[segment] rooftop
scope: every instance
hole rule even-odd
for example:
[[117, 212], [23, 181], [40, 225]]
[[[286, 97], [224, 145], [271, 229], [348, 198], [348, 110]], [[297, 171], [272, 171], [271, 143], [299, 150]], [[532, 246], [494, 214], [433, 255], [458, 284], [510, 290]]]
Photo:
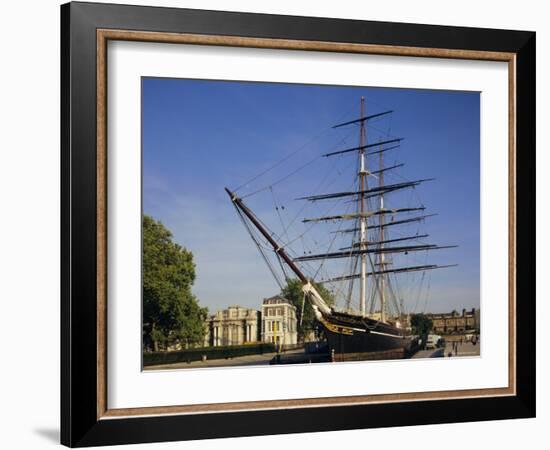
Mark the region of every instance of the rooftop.
[[275, 296], [269, 298], [265, 298], [263, 301], [264, 306], [265, 305], [270, 304], [287, 304], [292, 306], [291, 302], [285, 298], [279, 295], [275, 295]]

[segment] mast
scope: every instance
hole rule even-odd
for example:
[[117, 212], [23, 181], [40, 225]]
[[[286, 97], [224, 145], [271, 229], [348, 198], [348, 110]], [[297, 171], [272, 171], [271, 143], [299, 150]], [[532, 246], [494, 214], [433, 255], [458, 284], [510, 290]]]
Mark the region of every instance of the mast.
[[[301, 222], [331, 222], [337, 220], [353, 220], [355, 225], [348, 229], [333, 231], [332, 233], [359, 233], [359, 240], [352, 240], [351, 246], [342, 248], [337, 251], [331, 251], [332, 244], [326, 252], [315, 254], [306, 254], [293, 258], [288, 255], [283, 246], [277, 242], [277, 238], [255, 215], [235, 193], [225, 188], [250, 235], [262, 253], [261, 247], [250, 224], [256, 229], [271, 246], [279, 259], [285, 262], [302, 283], [302, 290], [309, 301], [318, 320], [330, 316], [334, 311], [317, 291], [313, 283], [301, 270], [300, 263], [308, 261], [353, 258], [351, 272], [335, 278], [320, 280], [321, 283], [360, 279], [359, 299], [360, 315], [366, 317], [367, 277], [372, 277], [378, 292], [378, 299], [381, 308], [380, 321], [385, 322], [387, 317], [386, 292], [390, 287], [389, 274], [395, 274], [430, 270], [455, 266], [424, 265], [388, 268], [392, 263], [392, 257], [385, 258], [386, 253], [406, 254], [415, 252], [445, 249], [456, 247], [452, 245], [442, 246], [424, 243], [412, 245], [391, 245], [397, 242], [422, 239], [429, 235], [402, 236], [391, 239], [387, 238], [386, 227], [422, 221], [437, 214], [430, 214], [393, 220], [397, 213], [407, 213], [426, 210], [424, 206], [413, 207], [389, 208], [385, 206], [385, 195], [402, 189], [413, 188], [422, 183], [434, 179], [421, 179], [384, 185], [385, 172], [404, 166], [398, 163], [384, 168], [384, 152], [400, 147], [401, 138], [393, 138], [367, 143], [367, 132], [365, 123], [370, 119], [381, 117], [393, 111], [388, 111], [366, 116], [365, 97], [360, 98], [360, 118], [332, 126], [336, 128], [351, 125], [360, 124], [359, 146], [322, 154], [323, 158], [357, 152], [358, 160], [357, 188], [353, 187], [348, 191], [316, 194], [296, 199], [314, 202], [352, 197], [351, 202], [357, 202], [355, 212], [335, 213], [323, 217], [305, 218]], [[367, 167], [367, 156], [379, 155], [379, 166], [376, 171], [369, 171]], [[380, 219], [370, 225], [370, 231], [378, 234], [377, 238], [368, 240], [369, 223], [368, 219], [378, 215]], [[369, 189], [367, 175], [378, 175], [378, 182]], [[378, 208], [369, 210], [368, 200], [378, 197]], [[348, 296], [352, 298], [353, 282], [349, 286]], [[371, 271], [367, 272], [367, 257], [372, 265]], [[385, 214], [391, 214], [392, 218], [386, 221]], [[373, 264], [370, 253], [375, 255], [373, 259], [378, 264]], [[360, 270], [354, 274], [360, 261]], [[271, 270], [271, 264], [266, 260]]]
[[[364, 192], [366, 189], [365, 149], [366, 141], [365, 120], [361, 120], [365, 118], [365, 101], [364, 97], [361, 97], [360, 134], [360, 147], [359, 152], [360, 162], [359, 181], [361, 194], [358, 197], [360, 216], [360, 250], [366, 250], [367, 232], [367, 219], [364, 214], [365, 210], [365, 197]], [[360, 256], [361, 260], [360, 295], [360, 312], [363, 317], [366, 313], [366, 281], [367, 277], [366, 262], [367, 254], [363, 252]]]
[[[386, 319], [385, 314], [386, 305], [385, 292], [385, 255], [383, 251], [379, 255], [380, 270], [383, 272], [380, 276], [380, 287], [379, 291], [380, 293], [381, 315], [381, 321], [385, 322]], [[385, 231], [385, 215], [381, 214], [379, 217], [379, 234], [380, 248], [384, 249]], [[379, 187], [384, 186], [384, 175], [383, 152], [379, 152]], [[380, 209], [384, 210], [384, 194], [382, 190], [380, 197]]]

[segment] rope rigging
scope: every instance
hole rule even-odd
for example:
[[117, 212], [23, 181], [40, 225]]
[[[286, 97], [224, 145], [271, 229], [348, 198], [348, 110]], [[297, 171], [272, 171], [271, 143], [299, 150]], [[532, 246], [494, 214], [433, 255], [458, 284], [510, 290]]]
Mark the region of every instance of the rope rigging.
[[264, 252], [264, 248], [260, 243], [255, 233], [241, 211], [235, 206], [236, 211], [242, 222], [249, 234], [251, 238], [256, 245], [261, 255], [273, 276], [276, 282], [279, 286], [282, 291], [283, 289], [283, 284], [279, 278], [277, 273], [269, 261], [269, 260]]
[[[242, 184], [235, 188], [233, 192], [238, 192], [244, 187], [260, 178], [270, 172], [302, 151], [321, 136], [331, 130], [330, 126], [305, 143], [300, 147], [272, 165]], [[250, 193], [241, 196], [241, 198], [246, 198], [266, 190], [271, 186], [278, 184], [300, 171], [323, 156], [319, 154], [314, 158], [291, 173], [286, 175], [267, 186], [258, 189]], [[346, 142], [346, 138], [351, 134], [351, 132], [334, 145], [334, 147], [338, 146]]]
[[[360, 142], [359, 146], [317, 155], [270, 183], [241, 195], [240, 200], [269, 191], [277, 220], [277, 234], [254, 215], [249, 217], [256, 226], [256, 220], [265, 228], [263, 238], [235, 205], [240, 218], [281, 290], [289, 280], [289, 267], [302, 278], [305, 273], [309, 279], [325, 281], [330, 284], [333, 293], [343, 300], [346, 310], [351, 311], [357, 284], [355, 276], [332, 277], [331, 272], [343, 265], [344, 274], [356, 274], [361, 261], [362, 298], [368, 297], [368, 309], [371, 314], [375, 312], [378, 299], [382, 318], [386, 311], [398, 317], [404, 313], [403, 300], [395, 272], [413, 269], [422, 272], [419, 283], [413, 282], [406, 297], [410, 301], [414, 299], [414, 311], [418, 308], [427, 278], [426, 297], [423, 310], [425, 310], [430, 288], [430, 276], [426, 277], [425, 267], [399, 267], [399, 261], [410, 252], [425, 250], [429, 247], [446, 248], [427, 244], [417, 230], [416, 235], [409, 236], [397, 227], [391, 226], [392, 240], [385, 228], [391, 225], [404, 225], [417, 224], [431, 215], [412, 217], [410, 212], [421, 208], [384, 209], [383, 200], [385, 195], [400, 195], [395, 191], [411, 188], [415, 203], [409, 197], [409, 206], [413, 203], [422, 205], [416, 185], [426, 180], [411, 181], [393, 170], [404, 165], [396, 163], [392, 166], [384, 165], [380, 156], [380, 169], [375, 174], [360, 167], [359, 158], [346, 158], [345, 153], [380, 145], [380, 151], [364, 153], [363, 157], [378, 157], [383, 151], [391, 149], [386, 144], [402, 140], [391, 135], [393, 113], [385, 119], [388, 126], [386, 130], [366, 122], [365, 118], [351, 120], [337, 126], [352, 125], [353, 129], [332, 147], [350, 146], [346, 141], [360, 122], [367, 128], [378, 131], [378, 139]], [[301, 199], [303, 203], [295, 209], [290, 205], [284, 206], [275, 188], [292, 177], [311, 167], [323, 157], [335, 155], [328, 168], [313, 191]], [[301, 152], [332, 128], [327, 128], [295, 150], [236, 188], [235, 192], [258, 180]], [[321, 188], [325, 190], [346, 176], [353, 163], [355, 167], [355, 175], [350, 190], [319, 195]], [[303, 229], [296, 228], [297, 222], [308, 207], [320, 211], [322, 202], [316, 200], [325, 200], [322, 217], [325, 222], [315, 219], [302, 224]], [[338, 220], [339, 224], [328, 240], [318, 238], [322, 223], [333, 223]], [[384, 244], [409, 239], [423, 245], [393, 248]], [[334, 259], [340, 257], [340, 252], [332, 252], [339, 241], [348, 243], [351, 231], [351, 246], [340, 248], [342, 258], [339, 262]], [[387, 221], [367, 215], [376, 213], [375, 203], [381, 202], [380, 217], [387, 214]], [[383, 183], [386, 170], [389, 176], [403, 180], [400, 184]], [[345, 219], [353, 219], [354, 228], [342, 231]], [[265, 242], [272, 242], [272, 237], [280, 247], [275, 250]], [[372, 183], [369, 191], [369, 176], [379, 179], [378, 184]], [[405, 218], [393, 221], [397, 212], [406, 214]], [[359, 233], [361, 223], [366, 229], [362, 237]], [[294, 247], [301, 244], [302, 252], [300, 256]], [[284, 261], [278, 252], [283, 249], [286, 253]], [[328, 215], [338, 207], [338, 216]], [[406, 275], [409, 279], [418, 280], [417, 275]], [[370, 268], [370, 272], [365, 272], [365, 259]], [[269, 257], [272, 251], [275, 255], [276, 263]], [[373, 258], [370, 249], [377, 253], [378, 258]], [[346, 197], [356, 195], [356, 199], [349, 201]], [[348, 214], [355, 205], [356, 214]], [[398, 265], [386, 269], [394, 264], [394, 257]], [[361, 307], [367, 312], [364, 301]], [[302, 316], [304, 305], [305, 296], [302, 302]], [[366, 283], [367, 275], [371, 281]]]

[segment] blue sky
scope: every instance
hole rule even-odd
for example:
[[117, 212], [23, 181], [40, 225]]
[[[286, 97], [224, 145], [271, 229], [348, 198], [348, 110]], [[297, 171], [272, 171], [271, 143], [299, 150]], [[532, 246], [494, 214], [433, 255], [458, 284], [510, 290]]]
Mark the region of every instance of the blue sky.
[[[330, 245], [333, 252], [344, 245], [344, 240], [332, 241], [337, 223], [320, 224], [313, 227], [300, 223], [303, 218], [344, 211], [351, 206], [349, 201], [306, 203], [294, 199], [310, 194], [349, 190], [356, 171], [356, 158], [352, 154], [322, 159], [321, 154], [358, 145], [358, 128], [354, 126], [332, 129], [331, 125], [359, 117], [360, 96], [365, 96], [367, 115], [391, 109], [394, 113], [369, 123], [367, 138], [370, 143], [391, 137], [404, 137], [401, 148], [384, 153], [384, 165], [405, 164], [385, 177], [386, 184], [408, 180], [437, 178], [412, 190], [388, 195], [385, 204], [390, 207], [426, 206], [425, 214], [438, 214], [425, 222], [407, 227], [392, 227], [392, 237], [429, 233], [426, 242], [442, 245], [457, 244], [458, 248], [395, 257], [394, 266], [429, 264], [460, 264], [455, 268], [399, 276], [399, 294], [408, 310], [445, 311], [479, 306], [479, 93], [398, 89], [144, 78], [142, 87], [143, 211], [162, 221], [173, 233], [176, 241], [193, 252], [197, 266], [197, 279], [193, 289], [201, 304], [213, 311], [235, 304], [258, 308], [262, 299], [277, 293], [279, 289], [237, 216], [223, 188], [239, 188], [238, 193], [263, 221], [286, 242], [293, 241], [288, 248], [295, 256], [307, 251], [324, 252]], [[324, 265], [320, 274], [342, 274], [342, 262], [335, 261]], [[374, 170], [378, 168], [378, 157], [368, 157], [368, 164]], [[305, 269], [315, 272], [319, 266], [311, 265]], [[394, 219], [413, 217], [405, 214]], [[292, 222], [285, 234], [283, 229]]]

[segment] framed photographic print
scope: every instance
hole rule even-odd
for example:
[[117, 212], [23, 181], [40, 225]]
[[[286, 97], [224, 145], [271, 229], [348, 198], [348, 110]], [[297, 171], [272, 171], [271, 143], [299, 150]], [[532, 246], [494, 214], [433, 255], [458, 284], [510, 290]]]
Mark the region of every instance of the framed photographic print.
[[535, 33], [529, 32], [69, 2], [61, 7], [62, 139], [62, 443], [70, 447], [531, 417], [535, 415], [535, 181]]

